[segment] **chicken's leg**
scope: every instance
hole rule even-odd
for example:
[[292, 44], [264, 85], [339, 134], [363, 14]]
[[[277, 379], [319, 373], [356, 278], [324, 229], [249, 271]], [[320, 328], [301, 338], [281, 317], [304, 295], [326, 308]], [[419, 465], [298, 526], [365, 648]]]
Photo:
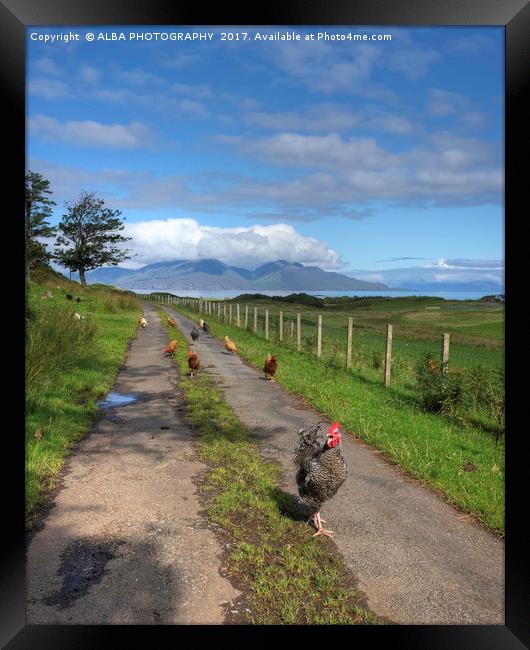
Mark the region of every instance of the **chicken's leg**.
[[322, 522], [319, 511], [313, 515], [313, 521], [317, 530], [313, 537], [320, 535], [324, 535], [332, 538], [333, 531], [324, 529], [322, 526]]

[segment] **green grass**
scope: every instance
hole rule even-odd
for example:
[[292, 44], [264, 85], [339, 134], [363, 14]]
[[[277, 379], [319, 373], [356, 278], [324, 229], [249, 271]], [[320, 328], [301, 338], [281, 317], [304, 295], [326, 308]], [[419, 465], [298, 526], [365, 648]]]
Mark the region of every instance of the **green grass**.
[[[291, 496], [278, 488], [279, 466], [260, 457], [257, 444], [224, 400], [218, 387], [207, 374], [200, 372], [193, 379], [189, 379], [186, 353], [187, 342], [180, 330], [166, 326], [170, 339], [178, 339], [176, 364], [180, 372], [180, 386], [183, 391], [187, 420], [197, 433], [201, 458], [209, 464], [209, 470], [202, 488], [211, 520], [221, 526], [231, 548], [226, 562], [229, 574], [237, 580], [243, 592], [243, 601], [237, 608], [245, 613], [245, 622], [259, 624], [375, 624], [381, 622], [362, 607], [362, 595], [356, 590], [348, 569], [330, 541], [321, 537], [312, 538], [309, 526], [294, 515], [295, 506]], [[162, 323], [166, 323], [167, 314], [161, 312]]]
[[[29, 322], [27, 326], [26, 347], [26, 419], [25, 423], [26, 459], [25, 471], [26, 525], [31, 526], [39, 506], [46, 502], [48, 492], [56, 486], [60, 471], [73, 443], [83, 437], [93, 422], [97, 409], [96, 401], [105, 395], [113, 384], [117, 371], [124, 361], [127, 344], [136, 332], [140, 303], [134, 298], [109, 288], [83, 288], [56, 274], [41, 271], [30, 286], [27, 297]], [[82, 303], [66, 301], [66, 293], [81, 297]], [[54, 296], [50, 299], [40, 297], [49, 289]], [[72, 315], [76, 312], [86, 317], [78, 322]]]
[[[492, 435], [482, 428], [478, 418], [474, 425], [460, 423], [437, 414], [426, 413], [420, 407], [413, 389], [397, 382], [386, 389], [382, 384], [379, 369], [371, 376], [366, 372], [338, 367], [324, 358], [318, 360], [313, 354], [296, 352], [292, 347], [265, 339], [241, 328], [219, 323], [211, 316], [207, 319], [211, 326], [212, 334], [220, 339], [227, 335], [235, 341], [240, 349], [240, 355], [260, 369], [267, 353], [278, 354], [278, 369], [275, 378], [280, 384], [292, 392], [305, 398], [307, 402], [329, 418], [340, 421], [344, 428], [385, 453], [387, 457], [408, 471], [411, 475], [443, 494], [449, 501], [475, 516], [490, 528], [500, 532], [504, 532], [504, 442], [502, 438], [497, 442]], [[469, 460], [477, 467], [476, 471], [468, 472], [462, 468]], [[179, 307], [179, 311], [197, 320], [197, 315]]]

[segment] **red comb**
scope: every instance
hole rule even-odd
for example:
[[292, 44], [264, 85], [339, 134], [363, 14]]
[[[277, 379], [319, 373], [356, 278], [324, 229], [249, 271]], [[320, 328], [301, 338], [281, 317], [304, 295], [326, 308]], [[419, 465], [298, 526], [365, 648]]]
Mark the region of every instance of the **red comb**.
[[329, 435], [330, 434], [336, 434], [340, 426], [340, 424], [339, 422], [335, 422], [333, 423], [332, 423], [328, 430]]

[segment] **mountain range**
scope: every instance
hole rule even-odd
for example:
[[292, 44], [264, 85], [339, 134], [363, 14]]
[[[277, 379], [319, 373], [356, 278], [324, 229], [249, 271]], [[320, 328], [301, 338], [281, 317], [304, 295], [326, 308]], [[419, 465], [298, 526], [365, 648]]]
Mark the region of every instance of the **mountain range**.
[[138, 290], [241, 290], [322, 291], [385, 290], [389, 288], [384, 284], [365, 281], [334, 272], [328, 272], [316, 266], [305, 266], [299, 262], [292, 263], [282, 260], [267, 263], [254, 270], [250, 270], [228, 265], [216, 259], [202, 259], [198, 260], [176, 260], [151, 264], [135, 270], [118, 267], [103, 268], [88, 272], [86, 276], [88, 283], [100, 283], [111, 284], [120, 288]]

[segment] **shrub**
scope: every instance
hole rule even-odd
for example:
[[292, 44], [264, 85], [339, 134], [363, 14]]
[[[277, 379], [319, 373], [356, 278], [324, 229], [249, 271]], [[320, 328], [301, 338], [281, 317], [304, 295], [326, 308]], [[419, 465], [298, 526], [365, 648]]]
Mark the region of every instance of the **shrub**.
[[449, 415], [454, 415], [460, 403], [462, 392], [463, 374], [460, 369], [451, 370], [442, 375], [438, 366], [432, 355], [428, 354], [424, 359], [419, 362], [416, 367], [416, 375], [419, 397], [419, 402], [424, 409], [431, 412], [442, 412]]
[[491, 420], [496, 428], [496, 435], [504, 430], [505, 407], [504, 388], [504, 369], [492, 369], [479, 366], [467, 369], [450, 369], [442, 376], [437, 363], [431, 355], [427, 355], [416, 367], [416, 378], [420, 404], [427, 411], [438, 412], [455, 417], [462, 423], [468, 422], [471, 416], [481, 415]]
[[49, 386], [53, 384], [53, 378], [56, 370], [71, 367], [86, 353], [86, 346], [95, 336], [98, 327], [89, 317], [78, 321], [74, 317], [75, 309], [69, 306], [60, 307], [48, 305], [43, 305], [33, 308], [33, 317], [27, 328], [26, 335], [26, 356], [25, 373], [27, 406], [30, 411], [39, 402], [48, 391]]
[[493, 421], [497, 427], [504, 429], [505, 408], [504, 369], [492, 369], [481, 366], [477, 366], [466, 371], [463, 386], [463, 404], [470, 410], [485, 412]]

